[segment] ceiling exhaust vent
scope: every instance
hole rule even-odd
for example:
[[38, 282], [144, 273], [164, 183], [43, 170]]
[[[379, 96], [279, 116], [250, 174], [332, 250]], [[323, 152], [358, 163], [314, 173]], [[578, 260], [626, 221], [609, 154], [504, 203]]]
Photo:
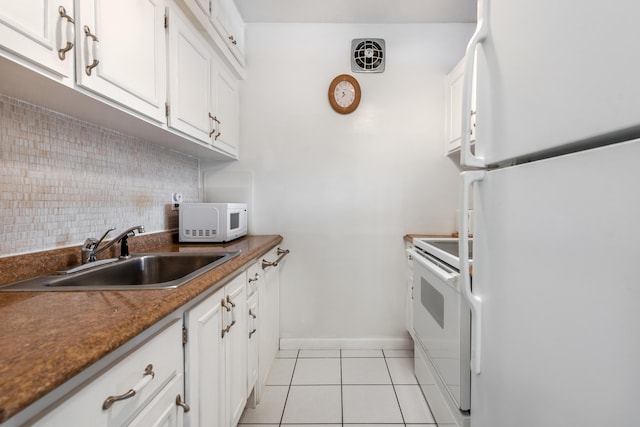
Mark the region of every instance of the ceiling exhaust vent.
[[353, 39], [351, 46], [351, 66], [352, 72], [382, 73], [385, 68], [385, 43], [384, 39]]

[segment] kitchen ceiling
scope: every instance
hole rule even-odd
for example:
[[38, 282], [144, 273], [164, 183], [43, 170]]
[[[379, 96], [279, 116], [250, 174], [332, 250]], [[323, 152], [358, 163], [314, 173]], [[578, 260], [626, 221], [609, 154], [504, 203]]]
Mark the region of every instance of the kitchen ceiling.
[[234, 0], [245, 22], [263, 22], [310, 23], [459, 23], [476, 22], [476, 0]]

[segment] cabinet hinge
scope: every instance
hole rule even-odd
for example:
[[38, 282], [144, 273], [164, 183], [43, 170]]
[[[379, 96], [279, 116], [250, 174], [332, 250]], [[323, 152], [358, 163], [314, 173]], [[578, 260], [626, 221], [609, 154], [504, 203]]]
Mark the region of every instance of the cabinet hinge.
[[169, 24], [169, 17], [167, 13], [165, 13], [164, 18], [164, 28], [168, 28]]
[[186, 327], [184, 326], [183, 325], [182, 332], [182, 344], [185, 346], [188, 341], [188, 331]]
[[165, 116], [168, 117], [169, 117], [170, 108], [168, 102], [166, 102], [165, 105]]

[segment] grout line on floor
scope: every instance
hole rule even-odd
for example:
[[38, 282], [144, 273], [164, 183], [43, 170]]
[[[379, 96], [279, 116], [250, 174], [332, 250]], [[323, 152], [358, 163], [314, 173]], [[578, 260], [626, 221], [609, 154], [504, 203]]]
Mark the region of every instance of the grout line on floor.
[[295, 360], [294, 365], [289, 382], [288, 388], [287, 389], [287, 393], [281, 415], [280, 420], [278, 424], [279, 426], [282, 425], [282, 424], [287, 403], [291, 390], [293, 379], [297, 365], [300, 350], [298, 349]]
[[343, 379], [343, 369], [342, 362], [343, 358], [342, 357], [342, 349], [340, 349], [340, 387], [341, 417], [341, 425], [344, 426], [344, 397], [343, 386], [344, 388]]
[[400, 404], [398, 395], [396, 390], [395, 383], [392, 376], [387, 362], [387, 358], [383, 350], [383, 361], [384, 359], [386, 369], [390, 379], [394, 394], [396, 398], [396, 400], [402, 419], [403, 424], [406, 426], [406, 422], [402, 408]]

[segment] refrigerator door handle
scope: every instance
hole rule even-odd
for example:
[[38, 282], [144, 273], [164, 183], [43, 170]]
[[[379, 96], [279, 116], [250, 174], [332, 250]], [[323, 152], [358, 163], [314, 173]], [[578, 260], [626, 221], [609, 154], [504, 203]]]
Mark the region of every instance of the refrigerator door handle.
[[[488, 37], [489, 17], [489, 6], [490, 0], [484, 0], [478, 4], [482, 9], [482, 15], [479, 20], [475, 31], [466, 48], [465, 55], [465, 61], [463, 78], [462, 101], [461, 157], [460, 162], [462, 166], [481, 168], [486, 167], [485, 162], [483, 157], [474, 155], [471, 151], [471, 130], [473, 78], [473, 72], [475, 60], [476, 47], [483, 42]], [[476, 137], [476, 153], [478, 143]]]
[[482, 316], [482, 303], [480, 298], [472, 293], [471, 284], [469, 254], [469, 219], [467, 213], [469, 209], [469, 195], [472, 184], [483, 180], [486, 173], [483, 169], [476, 171], [468, 171], [461, 173], [459, 197], [460, 214], [459, 221], [460, 226], [459, 237], [460, 285], [461, 291], [471, 310], [472, 317], [471, 350], [471, 370], [475, 375], [480, 374], [481, 370]]

